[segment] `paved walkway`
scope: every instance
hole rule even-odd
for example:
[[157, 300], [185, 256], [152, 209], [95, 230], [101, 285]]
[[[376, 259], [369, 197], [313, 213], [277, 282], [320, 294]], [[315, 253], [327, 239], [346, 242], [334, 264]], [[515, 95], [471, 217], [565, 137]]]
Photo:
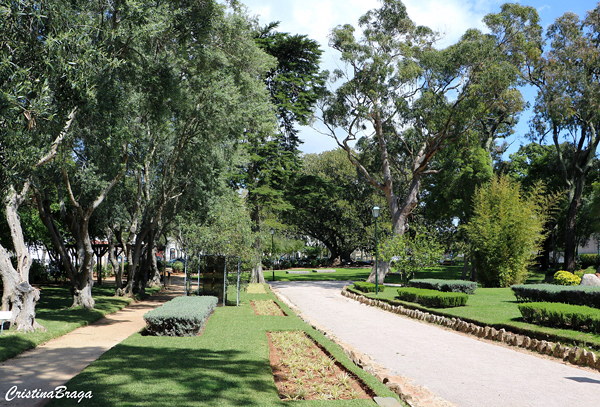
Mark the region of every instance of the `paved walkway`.
[[28, 351], [12, 359], [0, 363], [0, 406], [20, 407], [31, 406], [41, 406], [50, 400], [41, 399], [13, 398], [9, 395], [10, 402], [6, 400], [7, 393], [12, 387], [17, 386], [18, 391], [31, 390], [50, 391], [64, 384], [108, 350], [128, 337], [146, 326], [143, 316], [146, 312], [179, 295], [183, 295], [183, 276], [173, 276], [168, 290], [154, 295], [143, 301], [134, 302], [116, 313], [110, 314], [92, 324], [80, 328]]
[[564, 364], [557, 360], [518, 351], [486, 341], [361, 304], [340, 295], [342, 287], [350, 282], [272, 282], [272, 286], [300, 309], [303, 314], [343, 341], [369, 355], [377, 362], [388, 368], [393, 374], [410, 378], [442, 398], [462, 407], [568, 407], [587, 407], [600, 406], [600, 373]]

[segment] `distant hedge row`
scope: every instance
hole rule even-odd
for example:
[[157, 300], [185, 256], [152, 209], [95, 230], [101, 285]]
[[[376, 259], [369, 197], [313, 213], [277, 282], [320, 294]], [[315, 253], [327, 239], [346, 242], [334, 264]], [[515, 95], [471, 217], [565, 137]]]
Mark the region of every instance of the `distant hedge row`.
[[554, 302], [600, 308], [600, 290], [598, 287], [586, 286], [564, 286], [548, 284], [531, 284], [529, 285], [513, 285], [511, 288], [519, 302]]
[[462, 306], [466, 305], [469, 296], [463, 293], [451, 292], [443, 292], [435, 290], [424, 289], [413, 287], [398, 288], [398, 298], [404, 301], [417, 303], [430, 308], [446, 308]]
[[146, 313], [144, 317], [147, 324], [146, 330], [149, 334], [159, 336], [192, 336], [200, 332], [209, 316], [211, 315], [217, 306], [218, 298], [213, 296], [185, 296], [181, 297], [177, 297], [157, 308]]
[[[376, 284], [368, 282], [355, 282], [354, 284], [354, 288], [360, 291], [365, 293], [374, 292], [376, 291]], [[378, 284], [378, 290], [379, 292], [383, 292], [385, 290], [385, 286], [382, 284]]]
[[461, 292], [467, 294], [473, 294], [477, 287], [477, 283], [475, 282], [459, 280], [426, 279], [414, 279], [410, 281], [410, 286], [418, 288], [430, 289], [445, 292]]
[[525, 321], [533, 324], [559, 328], [564, 328], [600, 334], [600, 310], [595, 308], [584, 306], [559, 303], [537, 302], [519, 304], [519, 309]]

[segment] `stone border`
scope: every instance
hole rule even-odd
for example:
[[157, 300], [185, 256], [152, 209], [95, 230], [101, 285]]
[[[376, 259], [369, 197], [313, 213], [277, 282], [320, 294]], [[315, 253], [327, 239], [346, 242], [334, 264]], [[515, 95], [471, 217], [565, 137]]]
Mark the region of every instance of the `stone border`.
[[558, 343], [537, 339], [507, 331], [503, 328], [499, 330], [488, 326], [484, 327], [464, 321], [459, 318], [449, 318], [414, 309], [406, 308], [401, 305], [395, 306], [383, 301], [373, 299], [348, 291], [346, 286], [342, 291], [343, 296], [360, 302], [366, 305], [377, 307], [387, 311], [423, 321], [440, 325], [466, 334], [470, 334], [482, 339], [486, 339], [525, 349], [561, 359], [565, 362], [580, 366], [586, 366], [600, 371], [600, 358], [593, 352], [576, 346], [572, 348]]
[[[272, 293], [281, 301], [294, 311], [298, 317], [313, 328], [321, 333], [328, 339], [338, 345], [355, 365], [375, 377], [397, 395], [404, 402], [411, 407], [457, 407], [456, 405], [439, 397], [426, 388], [416, 384], [409, 378], [401, 376], [393, 376], [389, 370], [382, 365], [377, 363], [368, 355], [360, 351], [348, 344], [342, 341], [312, 320], [304, 315], [299, 308], [289, 301], [286, 297], [282, 295], [273, 287], [269, 285]], [[345, 290], [345, 286], [342, 295], [344, 295]]]

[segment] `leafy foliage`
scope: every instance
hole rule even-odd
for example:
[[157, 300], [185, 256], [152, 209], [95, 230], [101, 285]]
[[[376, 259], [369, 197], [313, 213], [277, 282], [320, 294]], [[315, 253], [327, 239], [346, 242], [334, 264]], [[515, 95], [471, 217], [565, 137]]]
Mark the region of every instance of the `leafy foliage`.
[[485, 287], [505, 287], [523, 282], [526, 278], [528, 266], [532, 263], [544, 237], [543, 228], [550, 213], [551, 200], [546, 197], [544, 188], [540, 185], [526, 196], [521, 190], [520, 186], [503, 175], [492, 180], [490, 184], [477, 189], [474, 200], [474, 214], [470, 222], [465, 227], [471, 243], [470, 251], [477, 271], [477, 278]]
[[150, 334], [158, 336], [192, 336], [197, 334], [203, 327], [209, 317], [215, 309], [218, 301], [218, 297], [207, 296], [195, 297], [188, 296], [184, 297], [177, 297], [159, 307], [144, 314], [144, 318], [147, 324], [146, 331]]
[[555, 273], [553, 277], [553, 283], [557, 285], [569, 286], [573, 286], [581, 284], [581, 278], [567, 271], [561, 270]]
[[519, 304], [519, 309], [525, 321], [530, 323], [557, 328], [563, 328], [595, 333], [600, 335], [600, 309], [583, 306], [557, 303], [539, 302]]
[[595, 308], [600, 308], [600, 288], [589, 286], [561, 286], [549, 284], [531, 284], [529, 285], [513, 285], [511, 288], [519, 302], [560, 302], [575, 305], [583, 305]]
[[425, 279], [414, 279], [410, 281], [410, 286], [412, 287], [430, 289], [446, 292], [461, 292], [467, 294], [474, 294], [477, 287], [477, 283], [468, 281], [456, 280]]
[[404, 301], [417, 303], [430, 308], [446, 308], [464, 306], [468, 300], [468, 295], [463, 293], [451, 292], [441, 292], [436, 290], [432, 290], [410, 287], [398, 288], [398, 298]]
[[379, 292], [383, 292], [385, 291], [385, 287], [383, 284], [379, 284], [376, 288], [376, 284], [368, 282], [355, 282], [353, 285], [354, 288], [362, 292], [366, 293], [375, 292], [377, 287]]
[[416, 272], [425, 267], [437, 264], [442, 257], [443, 253], [443, 248], [437, 241], [435, 235], [431, 233], [416, 231], [414, 234], [410, 232], [402, 235], [394, 235], [379, 244], [379, 252], [382, 259], [391, 263], [392, 268], [396, 268], [406, 285]]

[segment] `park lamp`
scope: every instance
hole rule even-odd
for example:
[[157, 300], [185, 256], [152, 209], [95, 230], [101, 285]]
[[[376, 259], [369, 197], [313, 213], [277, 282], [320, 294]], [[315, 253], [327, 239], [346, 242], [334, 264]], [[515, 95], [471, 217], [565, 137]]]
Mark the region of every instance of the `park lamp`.
[[273, 238], [275, 231], [273, 227], [270, 228], [270, 233], [272, 237], [272, 247], [271, 254], [272, 272], [272, 281], [275, 281], [274, 270], [274, 258], [273, 260], [274, 249]]
[[375, 218], [375, 242], [376, 256], [375, 271], [376, 295], [378, 295], [378, 252], [377, 231], [377, 219], [379, 215], [380, 209], [378, 206], [374, 206], [372, 210], [373, 217]]

